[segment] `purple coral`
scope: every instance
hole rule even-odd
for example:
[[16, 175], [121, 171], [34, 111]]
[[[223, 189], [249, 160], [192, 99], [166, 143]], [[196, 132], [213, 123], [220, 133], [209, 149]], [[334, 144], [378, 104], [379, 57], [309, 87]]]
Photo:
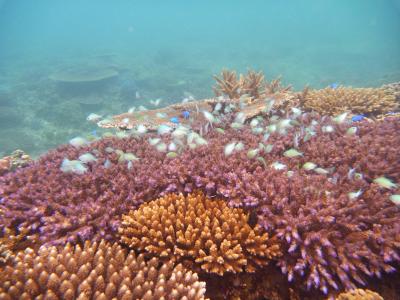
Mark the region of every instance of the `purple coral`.
[[[298, 121], [300, 125], [289, 128], [286, 134], [271, 133], [267, 142], [263, 141], [263, 135], [254, 135], [248, 125], [240, 130], [233, 130], [226, 126], [224, 135], [211, 129], [204, 136], [209, 145], [185, 150], [176, 157], [170, 158], [150, 145], [145, 138], [103, 139], [78, 149], [68, 146], [63, 146], [45, 155], [33, 165], [0, 178], [0, 197], [5, 199], [0, 204], [1, 211], [0, 222], [6, 226], [32, 226], [40, 232], [42, 243], [61, 244], [68, 241], [114, 239], [121, 215], [145, 202], [170, 192], [190, 192], [201, 188], [211, 197], [216, 196], [223, 197], [232, 206], [245, 208], [258, 213], [258, 221], [271, 236], [276, 236], [282, 243], [286, 253], [277, 263], [289, 279], [326, 292], [330, 289], [349, 288], [365, 283], [365, 278], [392, 271], [394, 262], [399, 262], [400, 238], [398, 221], [400, 216], [400, 209], [388, 200], [390, 193], [372, 183], [373, 178], [380, 176], [389, 176], [396, 182], [400, 182], [400, 159], [398, 151], [400, 147], [400, 120], [392, 118], [384, 122], [358, 124], [357, 135], [346, 135], [348, 124], [335, 125], [335, 132], [323, 133], [321, 127], [332, 123], [329, 119], [305, 113]], [[81, 175], [59, 171], [63, 158], [73, 160], [87, 152], [96, 153], [97, 161], [89, 165], [88, 171]], [[126, 163], [118, 162], [117, 151], [109, 151], [110, 147], [126, 152], [131, 152], [141, 159], [132, 163], [132, 168], [128, 168]], [[270, 152], [259, 151], [259, 159], [248, 159], [247, 150], [259, 147], [260, 142], [274, 145]], [[245, 149], [228, 156], [224, 156], [224, 146], [233, 141], [244, 142]], [[306, 162], [313, 162], [328, 171], [328, 175], [320, 175], [313, 171], [305, 171], [300, 167]], [[293, 158], [283, 157], [283, 152], [295, 146], [305, 155]], [[271, 164], [278, 161], [288, 167], [284, 170], [271, 169]], [[363, 194], [357, 199], [350, 199], [347, 194], [361, 189]], [[311, 127], [316, 134], [306, 141], [304, 139]], [[347, 176], [352, 168], [364, 177]], [[163, 137], [163, 142], [169, 142], [169, 137]]]
[[[396, 220], [399, 216], [400, 210], [387, 200], [388, 196], [375, 186], [371, 186], [360, 180], [356, 183], [346, 182], [332, 183], [322, 175], [300, 174], [291, 176], [290, 195], [277, 195], [262, 204], [259, 209], [260, 223], [270, 232], [274, 232], [286, 248], [286, 256], [280, 260], [278, 264], [283, 272], [287, 274], [289, 280], [305, 281], [308, 288], [316, 287], [326, 294], [330, 288], [337, 289], [341, 288], [352, 289], [359, 285], [365, 285], [367, 277], [375, 276], [380, 277], [382, 272], [391, 272], [395, 270], [392, 263], [400, 261], [400, 226]], [[363, 188], [364, 194], [357, 199], [350, 200], [346, 192], [355, 188]]]

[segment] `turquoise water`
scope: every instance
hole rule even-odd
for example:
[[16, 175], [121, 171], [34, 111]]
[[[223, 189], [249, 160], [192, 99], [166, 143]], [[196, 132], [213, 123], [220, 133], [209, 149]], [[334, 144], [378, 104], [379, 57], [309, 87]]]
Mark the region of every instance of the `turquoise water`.
[[[178, 102], [189, 95], [199, 99], [212, 96], [213, 74], [218, 74], [223, 67], [243, 72], [249, 69], [263, 70], [268, 80], [282, 74], [285, 85], [291, 83], [298, 90], [307, 84], [318, 89], [334, 82], [354, 86], [376, 86], [400, 80], [400, 1], [358, 0], [250, 1], [147, 1], [8, 0], [0, 2], [0, 156], [20, 148], [35, 156], [66, 141], [73, 136], [85, 134], [98, 134], [95, 124], [85, 121], [89, 112], [104, 115], [126, 112], [131, 106], [143, 105], [149, 107], [149, 100], [162, 99], [161, 105]], [[61, 83], [55, 79], [71, 69], [86, 70], [115, 70], [120, 74], [86, 86]]]

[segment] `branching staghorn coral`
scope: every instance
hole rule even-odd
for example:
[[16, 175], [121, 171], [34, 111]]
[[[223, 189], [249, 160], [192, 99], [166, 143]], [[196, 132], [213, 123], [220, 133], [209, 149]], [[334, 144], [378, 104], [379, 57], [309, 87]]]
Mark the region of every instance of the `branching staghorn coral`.
[[355, 289], [350, 291], [339, 294], [336, 298], [336, 300], [383, 300], [384, 298], [382, 297], [377, 293], [367, 289]]
[[253, 272], [259, 266], [267, 265], [269, 261], [279, 255], [279, 245], [270, 240], [267, 233], [262, 233], [258, 224], [253, 230], [248, 223], [248, 215], [240, 209], [230, 209], [224, 201], [207, 199], [202, 193], [193, 193], [185, 197], [181, 194], [171, 194], [142, 205], [138, 209], [123, 216], [123, 221], [120, 229], [121, 241], [134, 249], [138, 249], [162, 257], [170, 258], [176, 257], [178, 261], [189, 259], [197, 263], [204, 271], [221, 275], [227, 272], [237, 273], [242, 271]]
[[268, 94], [283, 93], [290, 91], [292, 88], [292, 86], [290, 85], [286, 86], [282, 86], [281, 76], [279, 76], [279, 77], [269, 82], [267, 80], [265, 83], [265, 92]]
[[[209, 144], [192, 148], [186, 147], [173, 158], [151, 146], [148, 139], [157, 137], [166, 145], [172, 141], [172, 137], [151, 135], [138, 138], [106, 138], [78, 148], [63, 146], [42, 156], [37, 162], [0, 178], [0, 223], [5, 226], [33, 225], [43, 243], [60, 244], [69, 241], [109, 239], [114, 241], [121, 215], [141, 204], [172, 192], [190, 193], [200, 188], [209, 197], [223, 198], [230, 206], [245, 208], [259, 215], [254, 221], [263, 226], [272, 237], [278, 232], [284, 255], [279, 259], [287, 278], [290, 270], [296, 269], [292, 276], [295, 285], [306, 289], [310, 286], [308, 293], [327, 289], [335, 292], [335, 287], [322, 281], [323, 275], [320, 270], [326, 270], [340, 290], [360, 284], [354, 276], [383, 285], [381, 275], [392, 266], [398, 270], [398, 230], [399, 209], [389, 200], [390, 194], [399, 194], [399, 189], [383, 189], [372, 182], [375, 178], [386, 176], [398, 184], [400, 180], [399, 136], [400, 122], [399, 118], [389, 118], [383, 122], [363, 122], [337, 124], [328, 117], [322, 117], [313, 112], [300, 115], [282, 134], [275, 128], [288, 121], [289, 116], [282, 116], [279, 120], [265, 118], [256, 126], [266, 128], [262, 134], [253, 134], [251, 126], [245, 124], [238, 131], [225, 123], [218, 124], [224, 131], [210, 130], [202, 136]], [[366, 256], [351, 259], [356, 268], [341, 269], [345, 274], [343, 281], [336, 276], [338, 259], [329, 255], [329, 247], [320, 244], [326, 237], [333, 244], [340, 242], [340, 260], [348, 259], [346, 255], [361, 252]], [[64, 158], [75, 159], [87, 152], [93, 153], [98, 161], [89, 164], [85, 174], [64, 173], [59, 169]], [[119, 151], [133, 153], [139, 158], [129, 169], [127, 163], [119, 162]], [[233, 142], [242, 143], [245, 148], [228, 155], [224, 154], [225, 146]], [[306, 171], [302, 166], [307, 162], [313, 162], [327, 174], [319, 174], [314, 170]], [[302, 155], [291, 158], [282, 154], [294, 146]], [[247, 156], [250, 149], [260, 149], [254, 158]], [[317, 264], [319, 253], [323, 254], [325, 262]], [[357, 127], [356, 133], [346, 134], [350, 127]], [[368, 274], [363, 271], [360, 264], [367, 264]], [[354, 199], [348, 199], [351, 192], [359, 195]], [[277, 169], [272, 165], [278, 162], [284, 165]], [[299, 240], [291, 231], [297, 229]], [[304, 264], [296, 264], [302, 262], [302, 254], [306, 257]], [[332, 131], [326, 132], [326, 126], [331, 126]], [[274, 146], [266, 152], [266, 145]], [[266, 132], [269, 139], [264, 140]]]
[[337, 183], [340, 187], [323, 176], [300, 176], [296, 174], [291, 177], [290, 194], [286, 199], [274, 197], [261, 206], [260, 215], [261, 222], [268, 231], [276, 232], [283, 243], [284, 255], [278, 264], [283, 273], [287, 274], [290, 282], [304, 281], [307, 289], [314, 287], [327, 294], [334, 290], [353, 289], [360, 285], [365, 285], [370, 277], [380, 278], [382, 274], [396, 271], [395, 264], [400, 258], [400, 227], [396, 219], [400, 210], [386, 201], [377, 187], [362, 186], [363, 195], [356, 199], [351, 199], [345, 191], [349, 189], [349, 182], [342, 180]]
[[136, 256], [133, 251], [128, 252], [117, 244], [110, 244], [103, 241], [99, 243], [86, 242], [83, 247], [67, 245], [61, 250], [54, 247], [41, 247], [37, 254], [30, 248], [20, 252], [16, 256], [14, 265], [6, 267], [0, 271], [0, 298], [5, 300], [12, 299], [63, 299], [67, 300], [78, 299], [155, 299], [204, 299], [205, 283], [198, 280], [197, 274], [187, 270], [180, 265], [174, 266], [173, 262], [167, 262], [161, 265], [157, 258], [146, 261], [142, 255]]
[[242, 76], [238, 79], [235, 71], [223, 70], [220, 76], [222, 77], [214, 76], [214, 78], [217, 82], [217, 84], [213, 89], [216, 95], [219, 96], [223, 95], [223, 94], [227, 95], [230, 99], [236, 99], [240, 97], [241, 93], [240, 89], [242, 86]]
[[400, 138], [398, 134], [400, 130], [400, 120], [391, 118], [377, 124], [366, 122], [356, 125], [357, 133], [352, 136], [346, 136], [346, 129], [343, 128], [340, 132], [329, 134], [323, 134], [307, 143], [302, 148], [307, 155], [307, 159], [319, 165], [340, 167], [344, 166], [361, 174], [369, 182], [380, 176], [387, 176], [400, 183], [400, 161], [398, 151], [396, 151], [400, 145]]
[[246, 94], [255, 99], [257, 99], [261, 98], [264, 91], [261, 90], [265, 84], [265, 81], [264, 76], [262, 72], [248, 71], [249, 72], [245, 75], [240, 75], [242, 84], [241, 91], [242, 94]]
[[291, 86], [283, 87], [281, 85], [281, 81], [280, 77], [270, 82], [266, 81], [263, 73], [250, 70], [244, 75], [240, 74], [238, 79], [236, 71], [222, 70], [220, 77], [213, 76], [217, 83], [213, 88], [214, 92], [217, 96], [226, 95], [231, 99], [237, 99], [242, 96], [247, 95], [254, 99], [259, 99], [278, 92], [284, 93], [291, 89]]
[[[201, 188], [210, 196], [217, 194], [227, 199], [230, 205], [243, 206], [255, 206], [272, 193], [287, 193], [289, 181], [285, 174], [270, 167], [273, 162], [280, 161], [290, 168], [305, 161], [311, 161], [323, 167], [343, 167], [345, 176], [349, 169], [354, 168], [369, 180], [385, 175], [390, 176], [396, 181], [400, 181], [400, 161], [396, 150], [400, 145], [400, 140], [397, 133], [400, 129], [400, 120], [391, 120], [377, 124], [362, 123], [357, 126], [359, 131], [355, 136], [345, 136], [347, 126], [334, 133], [324, 134], [320, 131], [323, 124], [316, 126], [317, 135], [310, 140], [301, 144], [300, 150], [305, 156], [298, 159], [289, 159], [281, 155], [285, 149], [292, 147], [296, 132], [293, 127], [286, 135], [271, 134], [267, 143], [273, 145], [272, 151], [267, 154], [259, 152], [269, 167], [264, 168], [261, 161], [248, 159], [244, 150], [227, 157], [223, 154], [225, 145], [233, 141], [242, 141], [248, 149], [257, 148], [262, 141], [262, 135], [255, 136], [250, 130], [245, 128], [240, 131], [226, 129], [224, 135], [211, 130], [205, 137], [211, 146], [206, 146], [184, 150], [176, 159], [170, 159], [149, 144], [146, 137], [137, 140], [133, 138], [120, 139], [114, 138], [104, 139], [78, 149], [71, 146], [63, 146], [45, 155], [35, 163], [27, 167], [0, 179], [0, 195], [3, 199], [0, 206], [4, 213], [0, 214], [0, 222], [6, 226], [16, 226], [25, 223], [40, 231], [40, 238], [44, 243], [60, 244], [70, 241], [107, 238], [111, 240], [118, 227], [119, 216], [147, 201], [151, 200], [167, 192], [190, 192], [197, 188]], [[81, 175], [64, 173], [59, 169], [64, 158], [77, 159], [81, 154], [96, 151], [97, 162], [90, 164], [88, 172]], [[139, 159], [130, 171], [125, 164], [118, 162], [119, 157], [115, 152], [108, 152], [109, 148], [134, 153]], [[312, 119], [319, 120], [317, 116], [306, 114], [303, 127], [308, 127]], [[297, 138], [301, 141], [304, 137], [305, 133]], [[109, 167], [105, 167], [106, 162], [110, 162]]]
[[13, 258], [17, 250], [21, 250], [29, 246], [33, 246], [37, 240], [37, 235], [32, 235], [28, 238], [31, 230], [29, 228], [25, 228], [21, 226], [18, 230], [12, 229], [8, 227], [4, 228], [0, 234], [0, 265], [6, 263]]
[[386, 92], [384, 88], [353, 88], [340, 86], [336, 88], [332, 88], [328, 87], [320, 90], [314, 90], [306, 88], [302, 93], [299, 93], [300, 101], [305, 109], [317, 111], [320, 114], [335, 115], [345, 112], [350, 112], [354, 114], [365, 114], [374, 116], [397, 110], [399, 106], [394, 95]]

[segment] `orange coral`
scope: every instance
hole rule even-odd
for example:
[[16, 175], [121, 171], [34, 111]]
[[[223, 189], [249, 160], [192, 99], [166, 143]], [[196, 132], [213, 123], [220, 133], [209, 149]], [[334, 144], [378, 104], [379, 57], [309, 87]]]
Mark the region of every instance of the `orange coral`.
[[215, 76], [214, 77], [215, 81], [216, 79], [217, 84], [213, 89], [216, 95], [219, 96], [223, 95], [223, 94], [227, 95], [230, 99], [236, 99], [240, 97], [241, 93], [240, 89], [242, 85], [242, 80], [237, 78], [237, 75], [235, 71], [223, 70], [221, 73], [221, 77]]
[[37, 239], [37, 235], [32, 235], [28, 236], [31, 230], [29, 228], [21, 227], [18, 231], [6, 227], [2, 231], [0, 239], [0, 264], [8, 262], [15, 254], [16, 250], [21, 250], [29, 246], [31, 246], [35, 243]]
[[180, 265], [174, 266], [172, 262], [164, 263], [161, 267], [158, 259], [154, 258], [146, 262], [143, 255], [135, 256], [134, 252], [128, 252], [116, 244], [111, 245], [103, 241], [99, 243], [86, 242], [83, 247], [67, 244], [61, 251], [54, 247], [42, 247], [37, 254], [30, 248], [17, 254], [13, 268], [9, 266], [0, 271], [0, 299], [72, 299], [182, 299], [204, 299], [205, 283], [198, 281], [197, 274], [186, 270]]
[[29, 164], [32, 160], [29, 155], [28, 155], [23, 151], [18, 149], [14, 151], [13, 151], [11, 155], [10, 156], [6, 156], [0, 159], [0, 175], [2, 175], [9, 171], [12, 171], [18, 168], [23, 167]]
[[265, 84], [264, 76], [262, 72], [248, 71], [248, 72], [245, 76], [241, 75], [240, 76], [241, 80], [240, 80], [242, 84], [241, 91], [243, 94], [247, 94], [251, 97], [255, 99], [259, 99], [260, 97], [264, 96], [264, 90], [262, 90]]
[[5, 173], [10, 170], [11, 166], [11, 158], [8, 156], [7, 156], [0, 159], [0, 175], [4, 174]]
[[395, 96], [386, 92], [381, 88], [354, 88], [341, 86], [335, 89], [330, 87], [319, 90], [311, 90], [307, 88], [298, 96], [302, 98], [300, 102], [304, 105], [305, 108], [316, 111], [322, 114], [334, 115], [349, 111], [355, 114], [363, 114], [378, 115], [397, 110], [398, 108], [398, 103], [396, 103]]
[[265, 89], [266, 93], [273, 94], [278, 92], [283, 93], [290, 91], [292, 88], [292, 86], [291, 85], [285, 86], [287, 87], [282, 86], [281, 77], [280, 75], [278, 78], [274, 79], [270, 82], [266, 81], [265, 84]]
[[174, 257], [179, 260], [188, 259], [200, 265], [203, 270], [221, 275], [227, 272], [237, 273], [244, 269], [249, 272], [255, 271], [256, 267], [266, 265], [271, 259], [280, 254], [278, 245], [270, 240], [267, 233], [263, 233], [257, 224], [253, 230], [248, 223], [248, 215], [238, 208], [229, 208], [223, 200], [212, 200], [205, 197], [202, 193], [198, 192], [185, 197], [181, 194], [171, 194], [148, 203], [142, 204], [139, 209], [124, 216], [120, 232], [122, 242], [135, 249], [144, 250], [150, 253], [166, 258]]
[[393, 95], [396, 99], [396, 101], [400, 101], [400, 82], [389, 83], [391, 84], [382, 85], [381, 88], [383, 89], [389, 94]]
[[383, 300], [383, 297], [382, 297], [377, 293], [367, 289], [355, 289], [350, 291], [339, 294], [336, 298], [336, 300]]
[[214, 92], [217, 96], [226, 95], [231, 99], [237, 99], [242, 96], [247, 95], [254, 99], [259, 99], [278, 92], [286, 92], [290, 90], [292, 86], [282, 87], [281, 82], [281, 78], [279, 77], [270, 82], [266, 81], [263, 72], [248, 71], [246, 75], [240, 74], [238, 79], [235, 71], [222, 70], [220, 77], [214, 76], [217, 83], [213, 88]]

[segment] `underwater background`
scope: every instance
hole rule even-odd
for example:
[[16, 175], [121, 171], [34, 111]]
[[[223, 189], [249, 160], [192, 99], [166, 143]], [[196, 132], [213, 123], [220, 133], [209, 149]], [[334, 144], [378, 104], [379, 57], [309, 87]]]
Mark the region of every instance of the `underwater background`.
[[46, 299], [241, 300], [400, 300], [400, 0], [200, 1], [0, 0], [0, 299]]
[[0, 1], [0, 157], [20, 148], [34, 157], [78, 135], [98, 135], [100, 131], [95, 124], [86, 121], [88, 114], [94, 113], [104, 116], [125, 112], [132, 106], [155, 107], [148, 101], [160, 99], [160, 107], [189, 98], [202, 99], [212, 96], [213, 75], [226, 68], [244, 72], [250, 69], [264, 71], [268, 80], [282, 74], [284, 84], [292, 84], [297, 91], [308, 85], [317, 89], [335, 83], [356, 87], [375, 87], [400, 80], [400, 1], [356, 0], [349, 1], [339, 0], [274, 1], [270, 0], [238, 1], [175, 1], [23, 0]]

